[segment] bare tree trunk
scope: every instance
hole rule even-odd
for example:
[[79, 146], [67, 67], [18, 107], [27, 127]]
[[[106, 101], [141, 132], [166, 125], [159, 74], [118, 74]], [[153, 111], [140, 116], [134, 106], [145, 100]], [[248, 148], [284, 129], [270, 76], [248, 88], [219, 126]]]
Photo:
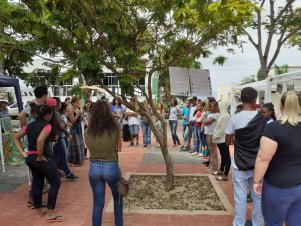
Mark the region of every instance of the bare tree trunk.
[[172, 157], [169, 153], [168, 151], [167, 138], [167, 124], [163, 117], [158, 118], [162, 124], [163, 129], [163, 133], [161, 134], [157, 129], [152, 119], [151, 121], [151, 117], [148, 113], [144, 113], [149, 122], [150, 127], [156, 138], [160, 146], [164, 160], [165, 160], [166, 168], [166, 184], [165, 189], [166, 191], [170, 191], [174, 189], [174, 169], [173, 165], [174, 161]]

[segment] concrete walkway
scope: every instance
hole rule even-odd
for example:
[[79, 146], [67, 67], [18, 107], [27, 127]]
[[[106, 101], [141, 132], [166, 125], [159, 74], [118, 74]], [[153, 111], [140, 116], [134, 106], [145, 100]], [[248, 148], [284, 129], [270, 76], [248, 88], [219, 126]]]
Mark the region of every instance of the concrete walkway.
[[[51, 223], [55, 225], [74, 226], [91, 226], [92, 198], [92, 194], [88, 179], [89, 162], [87, 160], [82, 167], [73, 167], [71, 170], [80, 177], [78, 181], [71, 182], [63, 179], [57, 202], [57, 213], [65, 216], [66, 221], [59, 223]], [[13, 191], [8, 193], [0, 193], [0, 226], [36, 226], [49, 225], [44, 218], [37, 216], [34, 210], [27, 207], [28, 191], [31, 188], [26, 184], [24, 184]], [[157, 214], [148, 214], [126, 213], [124, 216], [124, 225], [127, 226], [219, 226], [228, 226], [232, 225], [232, 215], [193, 215]], [[124, 147], [120, 155], [120, 161], [122, 172], [153, 173], [165, 173], [165, 165], [160, 159], [160, 149], [150, 149], [139, 147], [127, 147], [128, 143], [124, 143]], [[175, 170], [175, 174], [206, 174], [204, 167], [201, 163], [200, 158], [191, 156], [187, 153], [180, 153], [178, 148], [172, 148], [171, 151], [176, 160], [174, 166]], [[228, 198], [233, 206], [233, 191], [232, 180], [227, 181], [218, 182]], [[114, 226], [114, 214], [103, 212], [103, 226]], [[112, 198], [109, 188], [106, 189], [106, 206]], [[248, 205], [248, 215], [250, 215], [250, 209], [251, 205]]]

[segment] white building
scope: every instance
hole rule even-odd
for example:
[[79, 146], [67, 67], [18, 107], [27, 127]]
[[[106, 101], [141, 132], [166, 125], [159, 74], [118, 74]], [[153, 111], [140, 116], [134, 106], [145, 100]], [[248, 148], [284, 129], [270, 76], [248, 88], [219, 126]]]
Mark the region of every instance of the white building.
[[238, 83], [230, 83], [230, 84], [217, 87], [217, 91], [216, 98], [217, 101], [221, 101], [226, 102], [230, 104], [234, 98], [235, 93], [231, 91], [233, 91], [235, 87], [239, 85]]
[[[51, 96], [56, 96], [61, 97], [62, 101], [67, 97], [68, 97], [72, 96], [71, 91], [72, 87], [73, 87], [80, 84], [80, 82], [78, 78], [74, 78], [74, 79], [67, 81], [65, 81], [60, 84], [52, 86], [49, 87], [49, 91]], [[109, 88], [109, 90], [110, 90], [120, 96], [121, 92], [120, 84], [117, 78], [111, 71], [104, 67], [103, 70], [104, 77], [102, 80], [103, 84]], [[24, 69], [25, 72], [30, 72], [38, 68], [41, 69], [49, 70], [49, 68], [42, 64], [46, 61], [37, 57], [34, 61], [33, 65], [30, 66]], [[141, 77], [138, 82], [139, 86], [147, 92], [147, 78], [145, 77]], [[138, 96], [142, 96], [142, 92], [139, 89], [135, 88], [135, 94]], [[96, 92], [92, 92], [92, 101], [96, 101], [97, 97], [96, 96]], [[106, 96], [110, 99], [112, 99], [111, 94], [110, 96], [107, 92]], [[25, 96], [26, 94], [22, 92], [22, 95]]]

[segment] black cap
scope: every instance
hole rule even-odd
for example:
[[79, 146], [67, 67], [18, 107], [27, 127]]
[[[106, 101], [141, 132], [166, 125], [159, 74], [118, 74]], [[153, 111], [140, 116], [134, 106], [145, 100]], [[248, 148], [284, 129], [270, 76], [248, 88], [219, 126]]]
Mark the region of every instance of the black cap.
[[197, 101], [199, 99], [195, 96], [194, 96], [190, 98], [192, 99], [190, 100], [193, 100]]

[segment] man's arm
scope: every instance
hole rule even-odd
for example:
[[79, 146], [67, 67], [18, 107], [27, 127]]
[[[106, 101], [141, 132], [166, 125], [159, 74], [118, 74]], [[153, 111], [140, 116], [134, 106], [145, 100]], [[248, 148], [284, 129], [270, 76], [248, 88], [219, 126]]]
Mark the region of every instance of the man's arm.
[[217, 121], [213, 118], [208, 120], [203, 120], [202, 124], [203, 122], [203, 125], [207, 126], [210, 125], [215, 121]]
[[226, 143], [227, 145], [231, 145], [232, 144], [233, 134], [226, 134], [226, 139], [225, 137]]

